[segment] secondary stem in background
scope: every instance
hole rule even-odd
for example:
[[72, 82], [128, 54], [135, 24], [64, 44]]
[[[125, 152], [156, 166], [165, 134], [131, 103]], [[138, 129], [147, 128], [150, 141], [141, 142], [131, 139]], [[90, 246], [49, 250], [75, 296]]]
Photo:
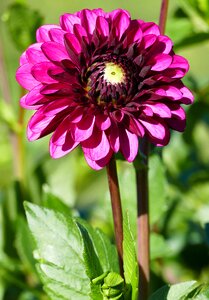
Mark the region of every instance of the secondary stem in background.
[[120, 194], [119, 187], [117, 172], [116, 165], [115, 157], [113, 156], [106, 168], [107, 169], [107, 173], [109, 188], [111, 200], [113, 218], [114, 224], [115, 238], [119, 261], [120, 271], [121, 276], [124, 277], [123, 266], [123, 223], [122, 210]]
[[162, 0], [160, 15], [159, 22], [160, 31], [162, 35], [165, 33], [166, 22], [167, 18], [167, 14], [168, 10], [169, 0]]
[[[19, 108], [17, 120], [17, 126], [20, 130], [15, 131], [11, 128], [9, 128], [10, 132], [10, 138], [12, 150], [13, 160], [14, 177], [23, 185], [24, 177], [24, 157], [23, 150], [24, 148], [22, 134], [22, 130], [24, 119], [24, 111], [20, 106]], [[10, 85], [8, 79], [7, 69], [5, 64], [3, 44], [2, 40], [0, 40], [0, 86], [2, 93], [2, 97], [11, 110], [13, 109], [12, 96], [11, 98]], [[20, 97], [22, 97], [23, 96], [25, 92], [23, 88], [21, 88], [20, 93]]]
[[[138, 253], [139, 275], [139, 293], [138, 300], [147, 300], [149, 295], [150, 271], [150, 247], [149, 242], [150, 238], [149, 219], [149, 200], [148, 189], [149, 191], [148, 182], [148, 164], [149, 146], [149, 142], [145, 137], [140, 144], [140, 149], [142, 156], [142, 160], [139, 165], [135, 164], [136, 173], [137, 189], [137, 217]], [[161, 34], [165, 33], [166, 20], [167, 20], [168, 5], [169, 1], [167, 0], [162, 0], [160, 15], [159, 24]]]
[[145, 137], [140, 144], [140, 149], [142, 156], [142, 161], [140, 161], [139, 165], [135, 164], [136, 175], [137, 189], [137, 235], [138, 237], [137, 242], [138, 256], [137, 254], [138, 259], [139, 271], [139, 294], [138, 299], [143, 300], [147, 300], [149, 293], [150, 271], [150, 253], [149, 238], [150, 234], [149, 229], [149, 207], [148, 184], [148, 164], [149, 142]]

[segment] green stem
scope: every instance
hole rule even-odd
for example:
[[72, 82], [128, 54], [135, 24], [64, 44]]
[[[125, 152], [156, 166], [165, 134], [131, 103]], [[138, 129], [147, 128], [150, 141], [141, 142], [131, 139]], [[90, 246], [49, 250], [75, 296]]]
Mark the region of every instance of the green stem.
[[142, 161], [140, 161], [139, 165], [135, 164], [137, 188], [137, 247], [138, 251], [137, 252], [139, 272], [139, 291], [138, 300], [147, 300], [149, 294], [150, 272], [150, 248], [149, 241], [150, 237], [149, 220], [149, 208], [148, 185], [148, 163], [149, 143], [145, 137], [140, 144], [140, 150], [142, 154]]
[[[24, 147], [23, 145], [22, 130], [24, 119], [24, 113], [22, 108], [19, 108], [18, 117], [18, 125], [20, 129], [18, 132], [12, 131], [10, 129], [10, 137], [12, 149], [13, 157], [13, 166], [15, 179], [17, 179], [21, 182], [22, 181], [24, 176], [23, 173], [23, 169], [24, 164], [23, 160], [24, 156], [23, 151]], [[7, 69], [5, 63], [4, 54], [3, 43], [1, 39], [0, 41], [0, 86], [2, 93], [3, 99], [12, 109], [12, 99], [10, 91], [10, 87], [7, 74]], [[24, 94], [24, 90], [25, 89], [21, 88], [20, 92], [20, 96], [21, 98]]]
[[121, 276], [124, 277], [123, 266], [123, 225], [122, 208], [120, 195], [118, 179], [116, 165], [115, 157], [113, 156], [106, 168], [107, 169], [107, 173], [109, 188], [111, 200], [113, 218], [114, 224], [115, 238], [119, 261], [120, 271]]

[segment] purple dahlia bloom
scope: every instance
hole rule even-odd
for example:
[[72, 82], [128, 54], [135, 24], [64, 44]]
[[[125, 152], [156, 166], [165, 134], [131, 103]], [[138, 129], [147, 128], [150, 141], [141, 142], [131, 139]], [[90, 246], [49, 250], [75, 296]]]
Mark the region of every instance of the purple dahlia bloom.
[[107, 13], [100, 9], [89, 10], [85, 9], [73, 14], [64, 14], [60, 19], [60, 25], [44, 25], [37, 30], [37, 43], [32, 45], [22, 54], [16, 76], [18, 83], [30, 92], [20, 99], [23, 108], [37, 110], [28, 123], [27, 137], [31, 141], [53, 133], [50, 140], [50, 153], [53, 158], [62, 157], [79, 145], [81, 146], [88, 164], [94, 169], [98, 170], [107, 165], [113, 153], [121, 152], [127, 161], [132, 162], [136, 157], [138, 150], [138, 140], [146, 136], [154, 145], [163, 146], [169, 142], [170, 128], [179, 131], [184, 131], [186, 122], [185, 113], [180, 104], [191, 104], [193, 100], [193, 95], [181, 80], [190, 68], [186, 59], [174, 53], [172, 41], [166, 36], [161, 34], [158, 26], [151, 22], [145, 22], [141, 20], [132, 20], [128, 12], [120, 9]]

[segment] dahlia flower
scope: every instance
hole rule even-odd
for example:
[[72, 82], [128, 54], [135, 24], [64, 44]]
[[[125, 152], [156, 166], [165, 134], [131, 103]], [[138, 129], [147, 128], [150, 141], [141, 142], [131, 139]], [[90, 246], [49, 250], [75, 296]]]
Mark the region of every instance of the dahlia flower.
[[100, 9], [89, 10], [85, 9], [73, 14], [65, 14], [60, 17], [60, 25], [43, 25], [37, 31], [37, 43], [30, 45], [20, 58], [20, 66], [17, 71], [16, 78], [20, 85], [30, 92], [20, 99], [23, 108], [37, 110], [29, 122], [27, 132], [28, 139], [32, 141], [52, 133], [50, 141], [50, 153], [53, 158], [63, 157], [80, 144], [87, 162], [94, 169], [98, 170], [107, 165], [113, 153], [121, 152], [127, 161], [132, 162], [138, 153], [138, 141], [146, 136], [150, 142], [158, 146], [165, 146], [169, 141], [170, 129], [181, 131], [185, 130], [186, 116], [181, 104], [190, 104], [193, 100], [192, 93], [184, 85], [181, 80], [190, 68], [186, 59], [174, 53], [172, 42], [169, 37], [160, 34], [159, 28], [155, 23], [138, 20], [132, 20], [128, 12], [120, 9], [107, 13]]

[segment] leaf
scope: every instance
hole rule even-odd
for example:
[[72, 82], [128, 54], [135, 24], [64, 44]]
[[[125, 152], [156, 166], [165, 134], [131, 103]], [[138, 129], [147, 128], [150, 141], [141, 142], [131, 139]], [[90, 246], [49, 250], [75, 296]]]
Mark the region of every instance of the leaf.
[[9, 6], [8, 10], [4, 13], [3, 18], [3, 19], [6, 23], [10, 34], [13, 41], [17, 48], [18, 49], [22, 51], [31, 44], [35, 43], [35, 32], [38, 27], [41, 26], [43, 18], [42, 17], [37, 11], [30, 9], [27, 5], [19, 3], [14, 3]]
[[194, 44], [196, 44], [207, 41], [209, 40], [209, 33], [202, 32], [200, 33], [193, 33], [192, 35], [184, 37], [183, 39], [175, 44], [175, 49], [181, 48], [183, 47], [190, 46]]
[[137, 299], [138, 289], [138, 268], [136, 252], [135, 247], [135, 242], [132, 234], [130, 228], [130, 224], [128, 214], [127, 212], [124, 216], [123, 227], [124, 240], [123, 241], [123, 250], [124, 268], [124, 272], [125, 280], [127, 285], [131, 285], [132, 289], [132, 298], [130, 299], [134, 300]]
[[91, 280], [97, 277], [103, 273], [98, 257], [95, 252], [93, 244], [87, 231], [78, 221], [77, 224], [79, 228], [83, 238], [84, 244], [84, 257], [86, 268], [87, 266], [86, 271], [88, 275], [88, 276]]
[[119, 273], [119, 269], [118, 258], [116, 249], [115, 245], [111, 243], [108, 237], [99, 229], [95, 229], [90, 226], [87, 222], [79, 218], [78, 217], [78, 222], [84, 226], [87, 230], [93, 243], [94, 247], [95, 250], [99, 259], [103, 272], [104, 273], [108, 271], [110, 272], [114, 272]]
[[151, 253], [150, 252], [151, 260], [153, 260], [157, 258], [161, 258], [168, 257], [172, 255], [172, 250], [166, 242], [162, 235], [155, 233], [151, 233], [150, 243], [150, 247]]
[[208, 14], [209, 8], [209, 4], [208, 0], [197, 0], [197, 3], [200, 10], [201, 11], [206, 14]]
[[193, 23], [195, 27], [196, 30], [200, 32], [200, 31], [204, 32], [208, 32], [209, 31], [209, 27], [207, 23], [195, 7], [187, 0], [178, 0], [179, 4], [184, 11], [189, 17]]
[[186, 300], [186, 297], [193, 291], [198, 287], [198, 285], [196, 281], [190, 281], [186, 282], [180, 283], [170, 286], [172, 287], [166, 286], [165, 286], [160, 289], [153, 294], [149, 299], [150, 300]]
[[71, 218], [66, 218], [66, 216], [58, 212], [44, 208], [38, 206], [30, 203], [26, 203], [25, 206], [29, 227], [35, 239], [37, 247], [36, 259], [38, 260], [38, 270], [46, 291], [52, 300], [65, 300], [75, 299], [82, 300], [89, 299], [89, 294], [91, 293], [90, 280], [87, 273], [85, 261], [83, 254], [84, 252], [84, 245], [82, 235], [76, 222]]
[[158, 221], [166, 210], [167, 206], [166, 205], [166, 193], [167, 183], [165, 173], [165, 169], [161, 160], [159, 156], [155, 154], [150, 157], [149, 162], [149, 186], [150, 216], [150, 220], [151, 224], [152, 224]]

